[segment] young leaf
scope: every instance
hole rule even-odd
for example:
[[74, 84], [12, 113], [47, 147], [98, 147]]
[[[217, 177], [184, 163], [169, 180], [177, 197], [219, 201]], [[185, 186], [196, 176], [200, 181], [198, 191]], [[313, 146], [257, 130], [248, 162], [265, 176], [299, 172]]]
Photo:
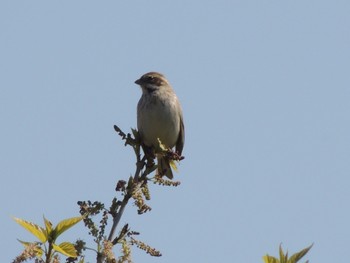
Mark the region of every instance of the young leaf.
[[83, 219], [83, 216], [79, 216], [81, 217], [75, 217], [63, 220], [58, 223], [54, 230], [55, 232], [55, 239], [65, 231], [73, 226]]
[[173, 170], [177, 172], [178, 170], [176, 163], [174, 160], [170, 160], [169, 163]]
[[308, 251], [312, 248], [313, 244], [310, 245], [310, 246], [292, 255], [288, 261], [288, 263], [297, 263]]
[[163, 144], [162, 143], [160, 139], [158, 138], [157, 138], [159, 145], [159, 146], [162, 151], [166, 151], [167, 149], [165, 145]]
[[265, 263], [280, 263], [279, 260], [271, 256], [267, 255], [263, 256], [263, 259]]
[[49, 236], [52, 230], [52, 223], [44, 217], [43, 217], [46, 229], [47, 236]]
[[282, 248], [282, 245], [279, 246], [279, 247], [280, 263], [287, 263], [288, 257], [288, 252], [286, 252], [285, 256]]
[[58, 252], [68, 257], [73, 257], [73, 258], [77, 257], [77, 253], [75, 248], [73, 244], [68, 242], [64, 242], [59, 245], [53, 244], [53, 248]]
[[44, 243], [47, 241], [47, 237], [48, 237], [45, 230], [41, 227], [31, 222], [27, 221], [17, 218], [14, 217], [13, 219], [19, 224], [35, 236], [43, 243]]

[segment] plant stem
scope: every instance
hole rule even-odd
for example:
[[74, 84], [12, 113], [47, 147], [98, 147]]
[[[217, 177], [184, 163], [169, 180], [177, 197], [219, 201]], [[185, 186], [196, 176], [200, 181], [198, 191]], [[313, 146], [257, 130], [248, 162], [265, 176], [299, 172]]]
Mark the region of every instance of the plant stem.
[[113, 224], [108, 238], [109, 241], [112, 241], [115, 233], [115, 231], [123, 214], [125, 207], [127, 204], [131, 196], [127, 195], [126, 194], [120, 206], [119, 210], [113, 220]]
[[51, 242], [49, 242], [49, 245], [48, 250], [46, 256], [46, 263], [50, 263], [52, 255], [52, 251], [53, 247]]
[[[112, 242], [114, 238], [115, 232], [122, 216], [124, 212], [125, 208], [128, 203], [129, 200], [132, 196], [132, 190], [128, 190], [125, 194], [124, 198], [119, 207], [119, 209], [113, 219], [113, 225], [112, 225], [110, 233], [108, 237], [108, 240]], [[137, 157], [136, 170], [133, 179], [133, 183], [137, 185], [135, 185], [131, 188], [134, 189], [134, 187], [138, 187], [142, 184], [145, 179], [144, 177], [143, 180], [139, 181], [143, 167], [144, 167], [146, 158], [145, 155], [140, 161], [140, 157], [136, 150], [135, 153]], [[98, 253], [97, 256], [97, 263], [103, 263], [105, 257], [102, 253]]]

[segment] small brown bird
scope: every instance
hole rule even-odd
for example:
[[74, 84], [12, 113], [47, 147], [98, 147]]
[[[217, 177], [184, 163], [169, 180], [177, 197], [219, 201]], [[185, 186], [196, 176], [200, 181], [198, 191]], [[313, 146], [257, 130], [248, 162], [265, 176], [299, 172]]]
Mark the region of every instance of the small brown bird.
[[[137, 126], [142, 140], [145, 146], [153, 148], [156, 154], [160, 151], [158, 138], [166, 148], [172, 148], [175, 146], [176, 151], [180, 156], [183, 150], [185, 137], [184, 129], [183, 116], [181, 106], [177, 97], [171, 86], [165, 76], [156, 72], [150, 72], [145, 74], [139, 79], [134, 82], [142, 87], [142, 95], [138, 103], [137, 110]], [[174, 177], [168, 160], [163, 156], [157, 155], [158, 165], [158, 174], [165, 175], [170, 179]]]

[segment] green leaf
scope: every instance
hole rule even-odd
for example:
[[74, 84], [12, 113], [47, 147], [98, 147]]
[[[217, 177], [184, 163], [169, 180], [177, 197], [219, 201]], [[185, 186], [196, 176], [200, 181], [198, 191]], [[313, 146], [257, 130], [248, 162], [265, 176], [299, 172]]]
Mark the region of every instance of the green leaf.
[[17, 239], [18, 241], [26, 247], [32, 244], [34, 242], [28, 242]]
[[17, 218], [14, 217], [13, 219], [19, 224], [35, 236], [43, 243], [44, 243], [47, 241], [47, 237], [48, 237], [45, 230], [41, 227], [31, 222], [27, 221]]
[[170, 160], [169, 163], [171, 167], [174, 171], [178, 172], [178, 169], [175, 161], [174, 160]]
[[77, 253], [75, 248], [73, 244], [69, 242], [64, 242], [59, 245], [53, 244], [53, 248], [58, 252], [68, 257], [73, 257], [73, 258], [77, 257]]
[[266, 254], [263, 258], [264, 262], [267, 263], [280, 263], [279, 260], [271, 256], [267, 255]]
[[63, 220], [58, 223], [54, 230], [55, 233], [54, 240], [60, 235], [67, 230], [79, 222], [83, 219], [83, 216], [79, 216], [81, 217], [75, 217]]
[[310, 246], [292, 255], [288, 261], [288, 263], [294, 263], [298, 262], [301, 258], [306, 255], [308, 251], [312, 248], [313, 244], [310, 245]]
[[43, 217], [46, 229], [47, 236], [49, 236], [52, 230], [52, 223], [44, 217]]
[[159, 145], [159, 146], [162, 151], [166, 151], [167, 149], [165, 145], [161, 142], [160, 138], [157, 138]]
[[288, 259], [288, 251], [284, 256], [283, 248], [282, 250], [282, 245], [279, 246], [279, 247], [280, 263], [287, 263]]

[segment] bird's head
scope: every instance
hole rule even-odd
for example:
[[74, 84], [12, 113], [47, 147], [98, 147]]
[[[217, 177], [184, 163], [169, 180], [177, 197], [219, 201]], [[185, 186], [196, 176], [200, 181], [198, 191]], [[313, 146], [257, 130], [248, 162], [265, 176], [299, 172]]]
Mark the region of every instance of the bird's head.
[[148, 92], [152, 92], [158, 90], [163, 87], [167, 87], [170, 86], [169, 83], [165, 77], [165, 76], [160, 73], [156, 72], [150, 72], [145, 74], [135, 81], [136, 84], [140, 85], [143, 90]]

